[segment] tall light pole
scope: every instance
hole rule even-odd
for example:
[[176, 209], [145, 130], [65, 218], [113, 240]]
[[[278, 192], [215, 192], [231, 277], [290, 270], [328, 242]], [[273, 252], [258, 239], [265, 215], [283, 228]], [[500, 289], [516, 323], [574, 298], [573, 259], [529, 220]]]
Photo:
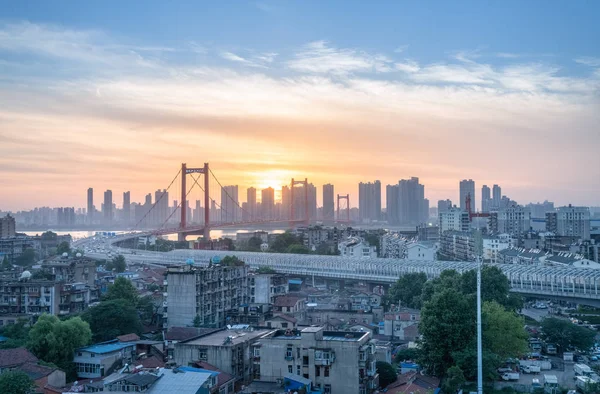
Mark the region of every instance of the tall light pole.
[[478, 380], [477, 384], [478, 390], [478, 394], [483, 394], [482, 363], [482, 334], [481, 301], [481, 260], [480, 256], [476, 256], [477, 266], [477, 353], [478, 375]]

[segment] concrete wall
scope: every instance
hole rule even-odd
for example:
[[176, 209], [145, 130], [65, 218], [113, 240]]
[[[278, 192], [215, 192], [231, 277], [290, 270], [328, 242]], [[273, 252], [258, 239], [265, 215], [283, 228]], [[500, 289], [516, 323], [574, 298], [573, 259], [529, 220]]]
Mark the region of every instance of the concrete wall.
[[167, 277], [168, 286], [167, 287], [168, 292], [167, 301], [167, 322], [168, 328], [175, 327], [180, 327], [191, 326], [196, 315], [196, 278], [194, 272], [190, 273], [169, 273]]

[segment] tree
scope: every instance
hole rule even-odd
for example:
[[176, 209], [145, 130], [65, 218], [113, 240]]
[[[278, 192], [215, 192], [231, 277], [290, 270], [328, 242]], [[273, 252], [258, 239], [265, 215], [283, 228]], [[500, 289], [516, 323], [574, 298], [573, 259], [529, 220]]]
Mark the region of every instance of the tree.
[[376, 249], [379, 249], [379, 236], [376, 234], [370, 233], [368, 233], [364, 235], [364, 239], [370, 246], [374, 246], [378, 248]]
[[73, 353], [76, 349], [86, 345], [90, 342], [92, 335], [89, 324], [78, 317], [74, 317], [64, 321], [59, 320], [56, 316], [43, 314], [29, 332], [29, 338], [27, 346], [37, 357], [47, 362], [54, 363], [60, 368], [67, 371], [72, 370], [72, 363]]
[[28, 336], [29, 329], [28, 324], [28, 319], [24, 318], [19, 318], [16, 323], [4, 327], [1, 332], [3, 336], [7, 337], [7, 340], [0, 344], [0, 349], [6, 349], [22, 347], [26, 344]]
[[5, 372], [0, 375], [0, 393], [21, 394], [28, 394], [32, 393], [35, 387], [33, 382], [26, 373], [17, 370]]
[[260, 237], [254, 236], [249, 239], [247, 243], [247, 247], [248, 251], [258, 252], [261, 251], [262, 240]]
[[457, 350], [466, 348], [471, 342], [475, 335], [475, 308], [464, 295], [454, 288], [446, 288], [441, 291], [435, 293], [430, 301], [426, 302], [421, 313], [420, 331], [422, 335], [420, 363], [433, 375], [442, 377], [450, 367], [456, 364], [452, 353]]
[[423, 288], [427, 280], [427, 275], [424, 273], [409, 273], [400, 277], [400, 278], [390, 289], [386, 297], [386, 303], [391, 304], [399, 304], [402, 306], [413, 308], [420, 309], [422, 304], [422, 296]]
[[466, 381], [464, 374], [461, 368], [457, 366], [453, 366], [448, 369], [446, 378], [442, 386], [445, 393], [452, 394], [456, 393], [462, 386]]
[[94, 342], [100, 342], [110, 340], [120, 335], [132, 333], [140, 334], [142, 329], [140, 318], [134, 306], [130, 301], [123, 299], [113, 299], [111, 300], [102, 302], [98, 305], [87, 309], [82, 315], [83, 320], [88, 322], [92, 331]]
[[458, 291], [462, 289], [461, 282], [462, 284], [461, 274], [454, 270], [443, 270], [439, 276], [431, 280], [427, 281], [423, 287], [422, 296], [422, 302], [424, 303], [432, 299], [434, 294], [448, 288], [452, 288]]
[[380, 361], [376, 361], [376, 370], [379, 375], [379, 384], [382, 389], [386, 387], [397, 380], [397, 373], [392, 365], [386, 362]]
[[62, 255], [64, 253], [70, 254], [71, 252], [71, 248], [69, 243], [65, 241], [62, 241], [57, 247], [56, 252], [58, 255]]
[[150, 324], [154, 321], [155, 311], [155, 305], [153, 300], [150, 296], [147, 296], [139, 298], [136, 308], [140, 316], [141, 321], [146, 324]]
[[34, 249], [32, 248], [28, 248], [23, 251], [23, 253], [15, 260], [15, 264], [21, 266], [26, 267], [30, 266], [34, 264], [36, 260], [36, 253]]
[[482, 308], [482, 338], [485, 348], [492, 353], [497, 354], [501, 359], [514, 358], [523, 355], [527, 350], [528, 335], [524, 328], [525, 324], [523, 318], [516, 315], [514, 312], [505, 310], [501, 305], [493, 301], [488, 301], [483, 303]]
[[230, 251], [234, 251], [235, 250], [235, 246], [233, 240], [230, 238], [223, 238], [223, 243], [225, 244], [226, 250]]
[[43, 233], [42, 232], [41, 239], [47, 241], [56, 240], [58, 235], [55, 233], [51, 231], [47, 231]]
[[563, 352], [573, 349], [583, 351], [589, 350], [594, 343], [595, 333], [587, 328], [576, 325], [567, 320], [558, 319], [553, 317], [551, 318], [546, 318], [542, 321], [541, 326], [546, 342], [556, 344], [559, 349]]
[[201, 317], [198, 315], [196, 315], [193, 321], [193, 326], [196, 327], [200, 327], [201, 325]]
[[[494, 301], [503, 306], [515, 310], [521, 309], [522, 305], [518, 303], [519, 297], [510, 298], [509, 294], [510, 284], [508, 279], [500, 269], [494, 266], [484, 265], [482, 268], [481, 277], [482, 301]], [[471, 270], [462, 274], [462, 291], [466, 294], [476, 294], [477, 282], [476, 280], [477, 274], [476, 270]]]
[[399, 363], [403, 361], [410, 360], [415, 360], [419, 357], [419, 353], [417, 349], [413, 348], [405, 348], [407, 349], [402, 349], [397, 352], [394, 358], [394, 362]]
[[9, 262], [8, 258], [9, 257], [5, 255], [1, 264], [0, 269], [4, 271], [9, 270], [11, 270], [13, 267], [11, 263]]
[[112, 261], [108, 262], [106, 265], [106, 269], [111, 271], [114, 270], [118, 273], [121, 273], [125, 271], [127, 266], [126, 263], [125, 257], [123, 255], [119, 254], [119, 255], [115, 256]]
[[131, 281], [127, 279], [122, 277], [115, 278], [114, 284], [109, 285], [108, 289], [103, 299], [107, 301], [112, 300], [124, 300], [134, 307], [137, 305], [139, 298], [137, 290], [134, 286]]
[[235, 256], [225, 256], [219, 263], [223, 266], [243, 266], [245, 263], [237, 257]]
[[302, 240], [297, 237], [290, 232], [286, 230], [284, 233], [277, 235], [269, 247], [269, 251], [277, 253], [286, 253], [287, 250], [291, 245], [296, 244], [302, 245]]
[[260, 274], [275, 274], [276, 272], [277, 271], [272, 268], [267, 266], [260, 266], [257, 270], [256, 272]]
[[305, 246], [300, 244], [292, 244], [286, 249], [285, 253], [296, 254], [309, 254], [310, 250]]

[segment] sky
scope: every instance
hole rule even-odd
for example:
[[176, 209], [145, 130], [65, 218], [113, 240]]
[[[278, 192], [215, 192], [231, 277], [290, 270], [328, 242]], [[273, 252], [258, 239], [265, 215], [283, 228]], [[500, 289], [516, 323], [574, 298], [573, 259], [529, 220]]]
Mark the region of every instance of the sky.
[[521, 203], [549, 200], [557, 204], [600, 205], [600, 23], [600, 2], [524, 1], [230, 1], [25, 1], [0, 3], [0, 210], [18, 210], [41, 206], [85, 206], [86, 188], [94, 187], [98, 202], [104, 189], [112, 189], [115, 195], [131, 189], [132, 201], [141, 201], [144, 194], [167, 186], [181, 165], [200, 166], [206, 161], [223, 184], [239, 184], [243, 202], [247, 186], [279, 188], [293, 178], [306, 178], [317, 186], [333, 182], [336, 193], [351, 195], [351, 206], [357, 206], [359, 181], [381, 180], [383, 186], [417, 175], [433, 207], [438, 199], [458, 200], [458, 182], [466, 177], [476, 180], [476, 186], [500, 184], [504, 194]]

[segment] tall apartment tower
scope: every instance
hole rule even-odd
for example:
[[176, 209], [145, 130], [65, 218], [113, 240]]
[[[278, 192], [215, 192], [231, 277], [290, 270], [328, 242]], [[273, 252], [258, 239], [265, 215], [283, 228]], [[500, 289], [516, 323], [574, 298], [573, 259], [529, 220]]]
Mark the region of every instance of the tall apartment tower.
[[222, 221], [228, 223], [234, 222], [238, 220], [238, 207], [239, 203], [238, 194], [238, 185], [230, 185], [228, 186], [224, 186], [221, 192], [221, 206], [222, 214], [221, 212]]
[[0, 238], [10, 238], [15, 236], [16, 232], [16, 225], [15, 218], [9, 215], [4, 216], [6, 217], [0, 217]]
[[450, 210], [452, 207], [452, 201], [448, 199], [444, 200], [439, 200], [437, 204], [438, 210], [438, 214]]
[[466, 199], [467, 195], [470, 195], [471, 203], [470, 201], [471, 210], [476, 211], [475, 183], [472, 179], [464, 180], [460, 181], [459, 185], [460, 205], [459, 205], [461, 209], [466, 210]]
[[491, 192], [490, 188], [486, 185], [482, 185], [482, 192], [481, 211], [484, 212], [489, 212], [491, 208], [491, 201], [492, 203], [491, 196]]
[[282, 186], [281, 194], [282, 198], [280, 217], [280, 219], [284, 219], [285, 220], [289, 218], [290, 218], [291, 212], [291, 194], [290, 187], [288, 186]]
[[365, 183], [359, 183], [359, 221], [364, 222], [375, 221], [380, 220], [381, 214], [381, 182], [377, 180], [372, 183], [371, 182]]
[[251, 187], [247, 189], [247, 209], [246, 209], [249, 221], [250, 220], [257, 219], [259, 215], [258, 216], [257, 207], [257, 202], [256, 200], [257, 196], [257, 192], [256, 188], [252, 187]]
[[87, 191], [87, 212], [88, 224], [92, 224], [93, 223], [94, 215], [95, 207], [94, 209], [93, 198], [93, 188], [89, 187]]
[[424, 185], [420, 184], [418, 177], [411, 177], [410, 179], [404, 180], [400, 180], [399, 184], [398, 201], [398, 214], [400, 224], [407, 225], [418, 225], [427, 221], [429, 214], [428, 209], [429, 207], [428, 200], [426, 204], [424, 193]]
[[113, 215], [113, 206], [112, 191], [107, 189], [104, 193], [104, 197], [103, 212], [104, 221], [107, 225], [112, 223]]
[[127, 224], [129, 223], [131, 218], [130, 201], [130, 191], [128, 191], [123, 193], [123, 207], [122, 205], [123, 221], [126, 225]]
[[324, 184], [323, 187], [323, 220], [333, 221], [335, 216], [334, 193], [334, 186], [331, 184]]
[[387, 220], [388, 224], [392, 225], [396, 225], [400, 223], [399, 214], [399, 185], [398, 184], [394, 185], [386, 185], [386, 212]]
[[274, 189], [270, 187], [265, 189], [261, 190], [261, 213], [260, 217], [264, 220], [269, 220], [274, 219], [274, 209], [275, 205], [274, 198]]
[[501, 205], [502, 196], [501, 187], [498, 185], [494, 184], [492, 190], [492, 210], [498, 210]]
[[556, 229], [557, 235], [564, 236], [578, 237], [584, 240], [590, 240], [590, 212], [588, 207], [567, 205], [569, 206], [558, 207], [556, 214]]

